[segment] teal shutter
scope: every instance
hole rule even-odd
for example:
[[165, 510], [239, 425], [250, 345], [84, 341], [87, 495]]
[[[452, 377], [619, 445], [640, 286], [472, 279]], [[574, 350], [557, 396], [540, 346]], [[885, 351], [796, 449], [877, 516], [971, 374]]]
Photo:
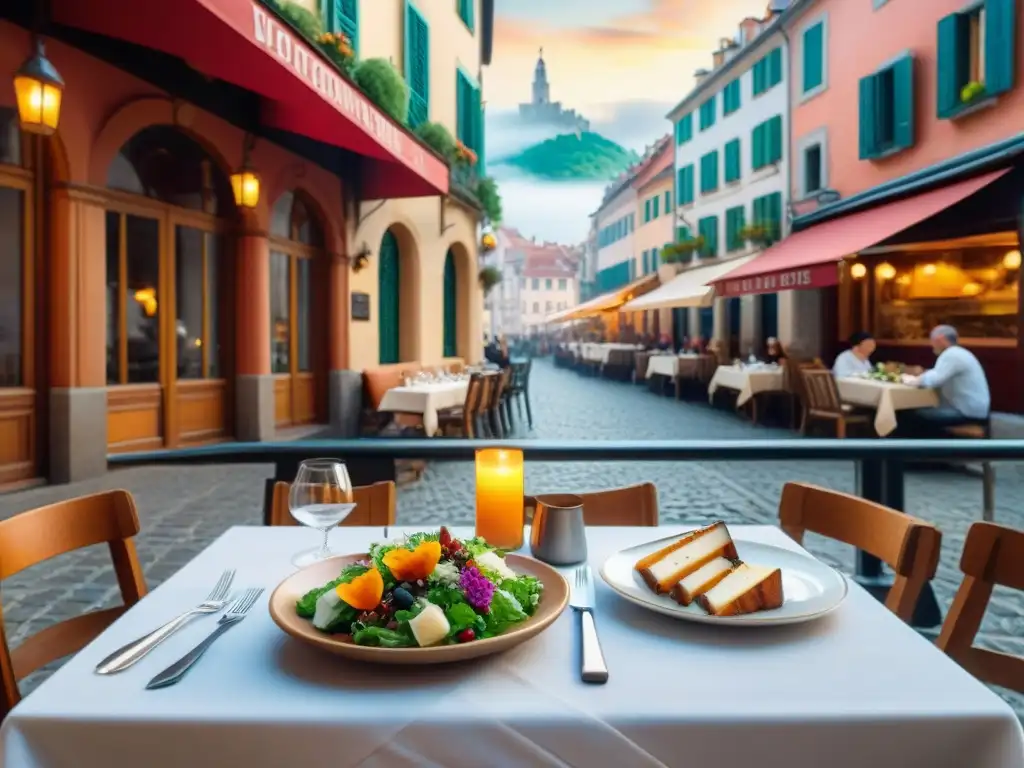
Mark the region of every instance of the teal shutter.
[[726, 247], [727, 251], [734, 251], [743, 249], [745, 245], [741, 233], [745, 226], [745, 210], [743, 206], [731, 208], [726, 211]]
[[703, 255], [709, 257], [713, 257], [718, 255], [718, 218], [715, 216], [711, 216], [700, 219], [698, 223], [698, 228], [701, 236], [704, 238], [705, 244]]
[[702, 131], [714, 126], [716, 119], [716, 96], [712, 95], [709, 99], [700, 106], [700, 128]]
[[753, 129], [752, 136], [752, 168], [756, 170], [763, 167], [765, 154], [763, 124], [759, 124]]
[[678, 226], [677, 229], [676, 242], [684, 242], [691, 239], [689, 228], [686, 226]]
[[770, 222], [774, 230], [774, 237], [781, 237], [783, 217], [782, 201], [782, 197], [781, 193], [777, 192], [768, 196], [769, 202], [769, 216]]
[[820, 22], [806, 30], [803, 35], [803, 92], [806, 93], [822, 85], [823, 81], [824, 55], [824, 23]]
[[905, 56], [892, 65], [894, 87], [893, 92], [894, 138], [893, 147], [902, 149], [913, 146], [914, 142], [915, 126], [914, 115], [915, 109], [914, 86], [913, 80], [914, 72], [914, 59], [910, 56]]
[[725, 145], [725, 183], [735, 182], [741, 178], [741, 163], [740, 140], [736, 138]]
[[[966, 82], [966, 63], [960, 47], [962, 17], [955, 13], [942, 18], [937, 24], [937, 115], [941, 120], [956, 115], [961, 103], [960, 91]], [[861, 104], [865, 103], [862, 90]], [[862, 140], [861, 158], [864, 157]]]
[[768, 89], [782, 82], [783, 77], [782, 72], [782, 53], [780, 47], [768, 54]]
[[701, 181], [700, 190], [703, 195], [715, 191], [718, 187], [718, 154], [717, 150], [704, 155], [700, 160], [701, 170]]
[[860, 79], [859, 84], [859, 159], [869, 159], [877, 155], [876, 128], [876, 82], [874, 74]]
[[657, 219], [660, 214], [660, 196], [655, 196], [652, 200], [652, 218]]
[[754, 63], [752, 76], [753, 82], [753, 95], [757, 96], [764, 92], [766, 88], [766, 59], [763, 58]]
[[485, 125], [485, 110], [482, 99], [482, 94], [480, 88], [475, 89], [475, 99], [477, 119], [477, 141], [475, 150], [478, 156], [477, 163], [477, 174], [482, 177], [486, 175], [486, 147], [485, 138], [486, 134]]
[[456, 138], [465, 144], [468, 131], [468, 107], [469, 95], [465, 76], [461, 70], [456, 70], [456, 95], [457, 99], [456, 110]]
[[766, 159], [768, 163], [780, 162], [782, 158], [782, 116], [775, 116], [768, 121], [767, 126], [767, 139], [768, 149]]
[[385, 233], [381, 243], [378, 264], [378, 315], [379, 337], [379, 361], [381, 365], [400, 362], [400, 257], [397, 240], [390, 230]]
[[646, 199], [644, 207], [644, 222], [646, 223], [651, 220], [651, 199]]
[[410, 92], [408, 119], [409, 126], [415, 128], [429, 120], [429, 89], [430, 73], [429, 28], [427, 22], [410, 1], [406, 0], [405, 49], [405, 76]]
[[327, 21], [329, 31], [343, 34], [347, 37], [354, 52], [358, 53], [359, 34], [358, 11], [359, 7], [358, 0], [328, 0], [327, 9]]
[[454, 254], [449, 250], [446, 255], [444, 268], [443, 287], [443, 357], [449, 358], [457, 356], [457, 327], [458, 313], [457, 306], [458, 302], [457, 279]]
[[695, 198], [695, 168], [692, 163], [685, 168], [684, 204], [690, 204], [694, 202]]
[[670, 191], [666, 191], [664, 194], [664, 209], [667, 216], [672, 208], [672, 195]]
[[984, 50], [985, 72], [985, 92], [991, 96], [1008, 91], [1014, 87], [1016, 66], [1015, 45], [1015, 38], [1017, 30], [1016, 9], [1016, 0], [986, 0], [985, 7]]
[[676, 124], [676, 141], [679, 146], [691, 140], [693, 132], [693, 113], [688, 113], [681, 118]]
[[459, 16], [472, 33], [474, 30], [474, 10], [475, 0], [459, 0]]

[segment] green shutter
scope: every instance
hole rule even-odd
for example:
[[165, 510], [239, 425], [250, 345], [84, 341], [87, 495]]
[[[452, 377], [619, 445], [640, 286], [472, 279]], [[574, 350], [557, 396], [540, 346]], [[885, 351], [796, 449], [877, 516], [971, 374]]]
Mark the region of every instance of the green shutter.
[[723, 114], [727, 115], [738, 110], [741, 105], [740, 79], [738, 78], [727, 84], [723, 91]]
[[475, 150], [477, 154], [477, 162], [476, 167], [478, 176], [482, 177], [486, 175], [486, 147], [485, 138], [486, 134], [485, 125], [485, 111], [480, 88], [475, 88], [475, 103], [477, 106], [477, 144]]
[[782, 53], [779, 47], [768, 54], [768, 89], [782, 82], [783, 77], [782, 72]]
[[676, 235], [677, 242], [684, 242], [691, 239], [689, 228], [686, 226], [678, 226], [677, 229], [677, 237]]
[[715, 216], [711, 216], [700, 219], [698, 223], [698, 228], [700, 235], [704, 238], [705, 244], [702, 254], [708, 257], [718, 256], [718, 218]]
[[353, 51], [358, 53], [359, 37], [358, 11], [359, 7], [358, 0], [327, 0], [327, 22], [329, 31], [335, 33], [342, 33], [348, 38]]
[[693, 129], [693, 113], [688, 113], [681, 118], [676, 124], [676, 140], [679, 145], [686, 143], [692, 139]]
[[726, 211], [726, 247], [727, 251], [731, 251], [742, 250], [745, 246], [745, 242], [741, 235], [741, 233], [745, 226], [745, 210], [743, 206], [731, 208]]
[[967, 47], [961, 45], [962, 36], [967, 18], [955, 13], [940, 19], [937, 28], [937, 115], [941, 119], [949, 118], [959, 111], [961, 104], [961, 90], [966, 83], [968, 75]]
[[646, 199], [644, 207], [644, 222], [646, 223], [651, 220], [651, 199]]
[[765, 160], [764, 124], [759, 124], [753, 128], [751, 149], [752, 157], [752, 168], [756, 170], [764, 166]]
[[754, 63], [752, 76], [753, 82], [753, 95], [757, 96], [764, 92], [765, 88], [766, 75], [766, 59], [763, 58]]
[[468, 111], [468, 95], [467, 82], [465, 76], [462, 71], [457, 69], [456, 74], [456, 95], [457, 99], [456, 110], [456, 138], [466, 144], [466, 140], [468, 129], [467, 121]]
[[700, 106], [700, 128], [702, 131], [714, 126], [716, 119], [716, 96], [712, 95], [709, 99]]
[[740, 179], [741, 175], [740, 140], [736, 138], [725, 145], [725, 174], [724, 179], [726, 183], [734, 182]]
[[429, 111], [430, 95], [429, 91], [430, 71], [429, 28], [426, 20], [409, 0], [406, 0], [405, 29], [405, 76], [410, 92], [408, 119], [410, 127], [415, 128], [429, 120]]
[[876, 131], [875, 127], [876, 121], [876, 80], [874, 74], [860, 79], [859, 84], [859, 159], [869, 159], [877, 155]]
[[457, 279], [454, 255], [450, 249], [445, 256], [443, 283], [443, 357], [448, 358], [457, 356], [457, 306], [458, 302]]
[[775, 237], [781, 237], [783, 214], [781, 193], [777, 192], [768, 196], [769, 218], [769, 222], [774, 227]]
[[908, 55], [895, 62], [892, 66], [894, 87], [893, 92], [894, 138], [893, 147], [901, 149], [911, 147], [914, 143], [915, 125], [914, 116], [915, 108], [914, 85], [913, 79], [914, 73], [914, 57]]
[[700, 160], [701, 168], [701, 181], [700, 190], [703, 195], [715, 191], [718, 187], [718, 154], [717, 150], [704, 155]]
[[470, 30], [472, 33], [474, 30], [474, 10], [475, 0], [459, 0], [459, 15], [462, 20]]
[[820, 22], [804, 31], [803, 38], [803, 92], [806, 93], [822, 85], [824, 73], [824, 23]]
[[652, 198], [652, 218], [657, 219], [660, 214], [660, 196], [656, 196]]
[[664, 209], [667, 216], [672, 209], [672, 195], [670, 191], [666, 191], [664, 194]]
[[695, 167], [692, 163], [686, 169], [686, 202], [691, 204], [694, 202], [696, 195], [696, 182], [695, 178], [696, 174]]
[[389, 230], [385, 234], [381, 242], [378, 264], [378, 316], [379, 338], [379, 363], [383, 365], [400, 362], [400, 258], [397, 240], [394, 234]]
[[1017, 30], [1016, 0], [986, 0], [985, 7], [984, 50], [985, 72], [985, 92], [990, 95], [1006, 92], [1014, 87], [1016, 66], [1015, 45], [1015, 38]]
[[766, 162], [773, 163], [781, 161], [783, 153], [782, 136], [782, 116], [776, 116], [767, 121], [767, 153]]

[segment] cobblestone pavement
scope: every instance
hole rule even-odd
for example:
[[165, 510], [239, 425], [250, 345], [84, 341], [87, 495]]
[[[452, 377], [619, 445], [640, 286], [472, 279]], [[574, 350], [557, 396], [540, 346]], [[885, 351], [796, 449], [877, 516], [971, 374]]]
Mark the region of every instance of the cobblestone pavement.
[[[111, 472], [106, 477], [69, 486], [45, 487], [0, 497], [0, 517], [69, 497], [108, 488], [126, 487], [136, 498], [143, 532], [137, 546], [149, 586], [156, 586], [231, 525], [260, 524], [264, 477], [270, 476], [273, 468], [260, 466], [192, 467], [149, 467]], [[854, 490], [853, 465], [841, 462], [719, 462], [679, 463], [541, 463], [528, 465], [526, 483], [528, 493], [596, 490], [651, 480], [658, 488], [662, 522], [703, 522], [721, 518], [734, 523], [775, 523], [782, 484], [793, 479], [846, 491]], [[530, 436], [555, 439], [775, 439], [793, 436], [784, 430], [754, 427], [727, 410], [659, 397], [638, 386], [581, 377], [540, 360], [535, 365], [531, 384], [535, 429]], [[118, 600], [106, 548], [96, 547], [52, 560], [7, 580], [3, 585], [4, 618], [12, 645], [56, 620]], [[907, 478], [907, 511], [936, 523], [943, 530], [943, 557], [934, 587], [944, 612], [960, 582], [958, 558], [968, 526], [981, 515], [981, 482], [978, 477], [954, 472], [913, 473]], [[473, 467], [467, 463], [430, 463], [419, 482], [399, 490], [398, 515], [400, 524], [471, 523], [473, 504]], [[1024, 595], [997, 588], [983, 628], [981, 644], [1011, 653], [1024, 654]], [[996, 521], [1024, 529], [1024, 465], [1001, 465], [997, 472]], [[853, 552], [848, 548], [809, 534], [807, 547], [821, 558], [848, 571], [853, 567]], [[1001, 692], [1023, 716], [1024, 697]], [[44, 670], [22, 685], [27, 691], [48, 673]]]

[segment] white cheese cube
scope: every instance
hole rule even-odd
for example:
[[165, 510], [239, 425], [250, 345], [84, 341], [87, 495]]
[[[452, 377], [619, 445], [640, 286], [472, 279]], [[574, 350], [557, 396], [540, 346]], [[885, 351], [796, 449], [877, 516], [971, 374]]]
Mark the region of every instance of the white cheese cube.
[[409, 626], [419, 646], [424, 647], [437, 644], [447, 636], [451, 628], [443, 610], [438, 605], [430, 603], [418, 615], [409, 621]]

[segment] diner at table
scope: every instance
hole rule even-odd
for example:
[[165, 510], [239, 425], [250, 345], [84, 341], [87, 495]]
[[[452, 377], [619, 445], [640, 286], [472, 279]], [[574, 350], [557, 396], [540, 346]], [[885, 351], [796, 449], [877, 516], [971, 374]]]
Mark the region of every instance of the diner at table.
[[833, 374], [837, 379], [858, 376], [869, 373], [873, 367], [870, 358], [876, 348], [875, 339], [868, 333], [861, 331], [851, 335], [848, 341], [850, 347], [838, 355], [835, 360], [832, 368]]

